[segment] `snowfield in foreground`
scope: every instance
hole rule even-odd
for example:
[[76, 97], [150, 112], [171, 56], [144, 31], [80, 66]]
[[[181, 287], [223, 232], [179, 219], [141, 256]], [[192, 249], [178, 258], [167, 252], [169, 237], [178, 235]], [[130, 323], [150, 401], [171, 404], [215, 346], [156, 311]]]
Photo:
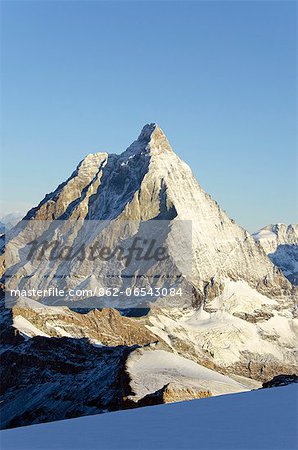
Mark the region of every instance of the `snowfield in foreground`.
[[297, 384], [284, 387], [274, 388], [178, 403], [149, 407], [75, 419], [8, 430], [1, 432], [1, 450], [62, 450], [75, 449], [80, 450], [107, 449], [201, 449], [232, 450], [248, 449], [293, 450], [298, 446], [297, 429]]

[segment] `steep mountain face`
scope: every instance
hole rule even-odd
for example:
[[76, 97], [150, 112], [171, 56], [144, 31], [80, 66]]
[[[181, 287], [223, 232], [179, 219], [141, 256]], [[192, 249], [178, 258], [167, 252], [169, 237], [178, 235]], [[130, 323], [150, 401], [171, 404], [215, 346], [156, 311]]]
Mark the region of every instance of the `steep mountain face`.
[[[52, 193], [47, 195], [37, 207], [30, 210], [25, 219], [48, 221], [55, 219], [73, 221], [80, 219], [83, 225], [84, 219], [107, 220], [115, 222], [132, 221], [139, 223], [156, 218], [170, 221], [172, 229], [179, 221], [192, 221], [192, 267], [191, 282], [194, 287], [197, 303], [213, 298], [224, 290], [224, 280], [244, 280], [253, 288], [272, 297], [290, 293], [292, 288], [290, 284], [270, 261], [248, 233], [233, 222], [210, 196], [203, 191], [192, 174], [190, 169], [172, 150], [162, 130], [155, 123], [144, 127], [138, 139], [122, 155], [111, 155], [100, 153], [88, 155], [79, 165], [70, 178]], [[96, 269], [90, 263], [77, 265], [74, 273], [84, 279], [85, 288], [92, 284], [86, 273], [95, 273]], [[71, 242], [78, 238], [80, 229], [78, 223], [71, 229]], [[34, 272], [39, 276], [44, 273], [45, 259]], [[114, 242], [118, 242], [120, 237], [114, 229], [107, 230], [109, 236], [114, 235]], [[52, 264], [50, 280], [58, 271], [58, 264]], [[71, 274], [72, 270], [68, 265], [67, 272]], [[174, 235], [173, 240], [178, 242]]]
[[[72, 287], [92, 288], [93, 276], [107, 286], [113, 281], [108, 277], [111, 266], [105, 269], [100, 279], [97, 267], [89, 259], [74, 265], [66, 261], [63, 272], [61, 261], [49, 260], [47, 252], [41, 260], [34, 256], [28, 265], [22, 258], [25, 231], [32, 240], [42, 234], [49, 240], [58, 233], [54, 219], [60, 221], [59, 238], [76, 248], [84, 237], [90, 248], [98, 237], [109, 240], [114, 245], [147, 230], [145, 225], [155, 219], [154, 223], [167, 222], [166, 234], [160, 233], [162, 242], [167, 241], [183, 262], [190, 252], [192, 270], [182, 275], [192, 287], [193, 296], [186, 303], [175, 305], [169, 295], [146, 310], [138, 309], [138, 317], [124, 317], [133, 314], [129, 304], [122, 304], [122, 313], [110, 307], [99, 310], [84, 303], [86, 310], [75, 308], [47, 306], [21, 296], [11, 310], [1, 305], [1, 337], [3, 342], [2, 393], [1, 407], [5, 418], [3, 426], [8, 427], [170, 401], [205, 397], [255, 388], [279, 374], [294, 374], [297, 370], [297, 344], [296, 290], [267, 256], [262, 246], [248, 233], [231, 220], [217, 204], [198, 184], [187, 165], [174, 153], [161, 129], [155, 123], [144, 127], [138, 139], [121, 155], [98, 153], [86, 157], [67, 181], [45, 197], [9, 234], [8, 243], [12, 249], [12, 257], [6, 259], [5, 276], [12, 266], [23, 287], [31, 286], [25, 277], [28, 266], [34, 268], [33, 282], [39, 288], [49, 288], [56, 275], [74, 274]], [[192, 222], [191, 247], [187, 249], [179, 223]], [[153, 267], [145, 267], [144, 278], [156, 272], [165, 273], [169, 268], [162, 263]], [[10, 287], [11, 278], [2, 276], [5, 290]], [[119, 264], [116, 283], [126, 270]], [[127, 235], [123, 235], [122, 224], [129, 223]], [[132, 274], [137, 278], [139, 267], [132, 267]], [[16, 367], [12, 377], [10, 367]], [[105, 221], [103, 228], [98, 221]]]
[[284, 224], [276, 224], [274, 225], [269, 225], [263, 228], [259, 231], [253, 234], [254, 239], [257, 241], [264, 250], [274, 265], [280, 268], [283, 273], [293, 284], [298, 285], [298, 224], [292, 224], [288, 225]]
[[38, 303], [31, 300], [21, 300], [16, 308], [9, 309], [5, 308], [2, 300], [1, 305], [1, 367], [0, 371], [1, 383], [1, 428], [9, 428], [105, 412], [126, 408], [124, 397], [132, 393], [129, 383], [129, 377], [125, 370], [125, 363], [129, 353], [142, 346], [150, 348], [150, 344], [159, 341], [160, 348], [167, 349], [167, 345], [136, 320], [124, 317], [116, 310], [106, 309], [101, 311], [95, 310], [82, 314], [60, 307], [41, 307]]
[[1, 428], [8, 428], [86, 415], [100, 413], [106, 410], [116, 410], [121, 408], [125, 388], [122, 383], [123, 367], [127, 352], [131, 351], [130, 347], [120, 346], [115, 347], [95, 346], [82, 339], [60, 338], [38, 336], [30, 339], [23, 339], [20, 335], [18, 345], [5, 345], [1, 357]]

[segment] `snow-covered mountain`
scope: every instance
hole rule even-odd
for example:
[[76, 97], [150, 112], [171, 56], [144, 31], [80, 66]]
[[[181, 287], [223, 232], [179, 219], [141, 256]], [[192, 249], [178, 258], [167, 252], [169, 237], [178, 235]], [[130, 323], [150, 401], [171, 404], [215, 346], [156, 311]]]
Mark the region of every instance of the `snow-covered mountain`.
[[[138, 139], [122, 155], [109, 155], [105, 153], [89, 154], [79, 165], [73, 174], [53, 192], [45, 196], [38, 206], [29, 211], [25, 218], [32, 228], [32, 220], [52, 221], [52, 219], [73, 221], [74, 225], [63, 232], [62, 238], [70, 245], [79, 240], [81, 229], [87, 220], [107, 220], [112, 221], [104, 231], [115, 244], [122, 238], [117, 224], [124, 221], [134, 221], [138, 231], [140, 224], [153, 219], [166, 220], [170, 222], [167, 241], [173, 241], [182, 258], [192, 251], [192, 273], [189, 280], [193, 285], [197, 303], [211, 299], [223, 292], [226, 281], [244, 280], [254, 289], [271, 297], [278, 297], [284, 294], [290, 294], [292, 286], [279, 270], [270, 261], [248, 232], [234, 223], [211, 197], [204, 192], [194, 177], [189, 167], [174, 153], [161, 129], [155, 123], [144, 127]], [[103, 271], [103, 266], [97, 267], [88, 260], [73, 266], [69, 264], [64, 268], [70, 278], [75, 277], [83, 282], [85, 288], [91, 287], [96, 274]], [[192, 222], [192, 248], [183, 255], [183, 246], [177, 244], [182, 235], [177, 239], [173, 229], [184, 221]], [[37, 278], [44, 281], [45, 265], [46, 257], [40, 261], [34, 260], [35, 286]], [[51, 281], [61, 270], [60, 261], [51, 262], [51, 268], [46, 274]], [[99, 225], [96, 230], [88, 231], [88, 243], [90, 249], [100, 233]], [[21, 262], [15, 254], [10, 265], [18, 263], [19, 273], [24, 272], [27, 262]], [[56, 229], [47, 236], [48, 241], [56, 233]], [[31, 287], [29, 278], [24, 283], [24, 287]], [[40, 287], [44, 288], [48, 285], [43, 281]], [[119, 267], [119, 278], [124, 267]], [[134, 229], [130, 236], [136, 234]]]
[[298, 224], [292, 224], [288, 225], [284, 224], [275, 224], [273, 225], [269, 225], [263, 228], [259, 231], [253, 234], [254, 239], [261, 245], [268, 256], [273, 263], [282, 270], [283, 273], [293, 284], [298, 285]]
[[261, 244], [267, 254], [274, 253], [279, 245], [285, 245], [283, 244], [294, 245], [298, 245], [298, 224], [291, 224], [287, 225], [282, 223], [273, 224], [266, 226], [257, 232], [253, 233], [255, 240]]
[[[144, 127], [138, 139], [121, 155], [91, 154], [84, 159], [70, 177], [42, 200], [39, 205], [28, 212], [24, 220], [14, 228], [8, 238], [11, 253], [2, 264], [4, 290], [9, 291], [16, 279], [23, 287], [49, 288], [61, 274], [72, 276], [64, 279], [66, 287], [71, 277], [73, 287], [91, 288], [94, 278], [109, 287], [111, 265], [97, 267], [90, 259], [75, 264], [49, 259], [47, 252], [42, 259], [33, 256], [29, 264], [22, 256], [28, 240], [45, 236], [48, 241], [57, 235], [57, 222], [59, 226], [59, 238], [69, 246], [79, 246], [83, 238], [90, 248], [98, 238], [107, 239], [115, 245], [138, 234], [153, 219], [158, 223], [167, 222], [166, 233], [160, 235], [161, 241], [169, 244], [172, 259], [178, 254], [181, 267], [190, 255], [192, 271], [182, 273], [182, 279], [192, 287], [192, 297], [176, 305], [167, 295], [162, 303], [151, 304], [145, 311], [139, 308], [137, 313], [124, 303], [120, 312], [112, 308], [85, 310], [63, 307], [46, 306], [22, 295], [10, 311], [2, 305], [2, 393], [3, 427], [11, 427], [175, 400], [198, 398], [252, 389], [280, 374], [294, 374], [297, 370], [297, 346], [296, 289], [277, 267], [271, 262], [263, 248], [249, 233], [236, 224], [200, 186], [185, 163], [174, 153], [161, 129], [155, 123]], [[179, 224], [192, 221], [191, 247], [186, 248]], [[145, 268], [142, 276], [145, 281], [157, 268], [164, 275], [169, 268], [163, 261], [156, 266]], [[118, 264], [116, 282], [122, 283], [123, 265]], [[132, 266], [133, 282], [137, 279], [139, 266]], [[12, 365], [18, 368], [14, 376], [10, 373]], [[122, 224], [131, 223], [123, 234]], [[15, 277], [6, 276], [12, 268]], [[26, 276], [33, 267], [33, 277]], [[102, 228], [99, 221], [106, 221]]]

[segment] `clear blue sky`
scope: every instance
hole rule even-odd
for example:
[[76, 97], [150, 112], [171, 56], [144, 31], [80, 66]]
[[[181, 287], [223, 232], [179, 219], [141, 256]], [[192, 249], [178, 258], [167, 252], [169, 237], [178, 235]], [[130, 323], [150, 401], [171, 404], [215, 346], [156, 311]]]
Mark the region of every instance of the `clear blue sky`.
[[101, 151], [120, 153], [134, 140], [145, 122], [157, 122], [164, 129], [174, 149], [191, 167], [200, 183], [234, 219], [251, 231], [274, 222], [297, 222], [297, 86], [296, 55], [297, 3], [284, 1], [153, 2], [51, 1], [10, 1], [2, 3], [2, 141], [3, 209], [8, 212], [28, 209], [68, 177], [78, 163], [87, 153]]

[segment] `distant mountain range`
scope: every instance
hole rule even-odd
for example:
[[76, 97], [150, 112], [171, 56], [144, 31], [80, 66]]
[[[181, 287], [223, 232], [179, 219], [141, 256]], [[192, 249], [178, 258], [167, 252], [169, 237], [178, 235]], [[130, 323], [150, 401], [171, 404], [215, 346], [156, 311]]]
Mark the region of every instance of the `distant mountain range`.
[[[70, 177], [27, 213], [23, 221], [13, 228], [7, 238], [6, 263], [2, 255], [2, 284], [6, 292], [17, 287], [45, 289], [58, 285], [62, 274], [64, 288], [92, 289], [99, 280], [103, 289], [110, 288], [112, 272], [114, 286], [120, 289], [123, 284], [132, 288], [140, 283], [140, 290], [152, 285], [153, 274], [160, 274], [155, 286], [161, 289], [168, 286], [175, 269], [179, 268], [181, 285], [189, 287], [191, 295], [185, 296], [177, 304], [169, 294], [136, 310], [126, 297], [118, 311], [111, 300], [106, 308], [90, 307], [87, 298], [72, 307], [46, 305], [39, 302], [37, 297], [20, 295], [11, 311], [2, 305], [2, 338], [5, 351], [2, 355], [2, 403], [3, 427], [10, 427], [185, 399], [199, 398], [254, 389], [278, 374], [294, 374], [297, 370], [297, 301], [296, 274], [288, 248], [285, 259], [275, 255], [283, 247], [297, 248], [297, 225], [262, 230], [252, 236], [228, 217], [220, 207], [199, 185], [188, 166], [175, 154], [161, 128], [154, 123], [145, 126], [137, 140], [120, 155], [90, 154], [80, 163]], [[51, 259], [49, 250], [40, 258], [34, 254], [29, 262], [22, 256], [30, 240], [43, 238], [47, 243], [54, 239], [76, 249], [84, 242], [86, 251], [92, 249], [99, 238], [113, 246], [123, 245], [148, 231], [148, 224], [158, 231], [160, 242], [167, 247], [172, 265], [162, 260], [153, 265], [142, 263], [131, 265], [129, 273], [124, 263], [96, 262], [89, 258], [79, 262]], [[187, 233], [181, 224], [192, 224], [190, 247], [187, 244]], [[12, 377], [11, 366], [17, 367]], [[189, 257], [191, 270], [187, 271]]]
[[14, 213], [10, 213], [0, 217], [0, 228], [2, 234], [5, 230], [9, 230], [14, 226], [21, 220], [23, 216], [21, 213], [16, 212]]
[[263, 228], [258, 232], [253, 234], [253, 236], [257, 242], [261, 245], [266, 253], [274, 264], [281, 269], [283, 273], [293, 284], [298, 285], [298, 224], [292, 224], [288, 225], [282, 224], [275, 224], [273, 225], [269, 225]]

